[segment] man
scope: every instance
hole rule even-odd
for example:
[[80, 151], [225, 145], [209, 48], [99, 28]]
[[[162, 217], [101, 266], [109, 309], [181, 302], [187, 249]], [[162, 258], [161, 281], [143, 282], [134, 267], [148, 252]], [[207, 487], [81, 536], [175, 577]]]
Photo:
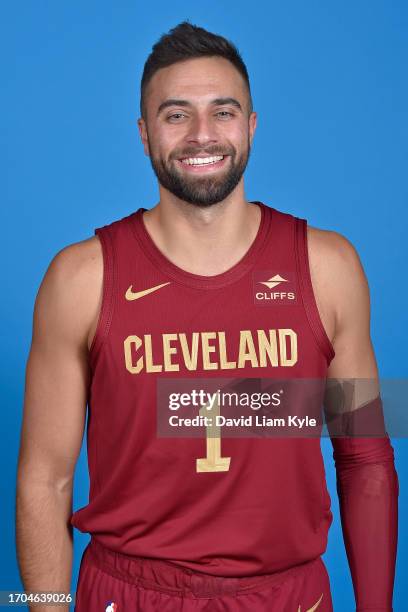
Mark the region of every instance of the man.
[[[355, 249], [343, 235], [306, 226], [306, 221], [245, 198], [243, 178], [256, 128], [247, 70], [236, 48], [225, 39], [184, 21], [157, 42], [146, 62], [142, 78], [140, 136], [159, 183], [160, 200], [150, 211], [143, 208], [96, 231], [96, 236], [61, 250], [51, 262], [40, 288], [35, 305], [33, 339], [28, 364], [17, 495], [17, 546], [25, 590], [69, 591], [72, 556], [72, 525], [93, 536], [82, 557], [75, 610], [242, 610], [270, 612], [332, 610], [329, 578], [322, 559], [332, 518], [318, 437], [231, 437], [203, 428], [198, 435], [157, 435], [165, 405], [160, 404], [165, 387], [176, 390], [178, 383], [232, 379], [378, 379], [369, 328], [369, 296], [366, 278]], [[397, 536], [398, 483], [389, 437], [372, 438], [332, 438], [344, 537], [350, 565], [358, 610], [391, 610]], [[83, 433], [87, 402], [89, 407], [87, 438], [90, 479], [90, 503], [72, 514], [72, 482]], [[379, 397], [365, 404], [372, 413], [382, 411]]]

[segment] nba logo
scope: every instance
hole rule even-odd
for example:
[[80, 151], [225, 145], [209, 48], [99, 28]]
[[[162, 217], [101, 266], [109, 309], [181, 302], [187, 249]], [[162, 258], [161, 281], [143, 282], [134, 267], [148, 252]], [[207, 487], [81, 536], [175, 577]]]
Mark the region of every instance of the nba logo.
[[105, 610], [105, 612], [117, 612], [118, 610], [118, 606], [115, 602], [111, 601], [113, 602], [108, 602], [107, 606]]

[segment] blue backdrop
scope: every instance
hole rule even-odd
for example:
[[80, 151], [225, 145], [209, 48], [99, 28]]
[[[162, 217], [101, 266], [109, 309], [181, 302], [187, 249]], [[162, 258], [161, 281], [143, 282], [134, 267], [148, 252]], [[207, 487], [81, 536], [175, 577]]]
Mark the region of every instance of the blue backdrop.
[[[174, 3], [170, 2], [44, 1], [3, 2], [0, 35], [2, 93], [0, 100], [2, 145], [0, 151], [2, 218], [3, 299], [1, 303], [3, 330], [1, 363], [3, 407], [2, 416], [1, 543], [0, 590], [21, 590], [15, 554], [14, 529], [16, 464], [22, 411], [25, 366], [31, 339], [32, 309], [39, 284], [51, 259], [64, 246], [91, 236], [94, 228], [126, 215], [142, 206], [149, 208], [158, 201], [156, 180], [140, 143], [137, 128], [140, 78], [144, 62], [158, 36], [186, 18], [237, 43], [249, 70], [258, 125], [246, 178], [246, 196], [307, 219], [311, 225], [344, 233], [357, 248], [369, 279], [372, 303], [372, 337], [382, 377], [408, 376], [404, 347], [407, 342], [407, 180], [407, 42], [408, 8], [404, 0], [277, 1]], [[330, 574], [335, 611], [354, 610], [352, 588], [342, 537], [330, 440], [322, 443], [334, 515], [325, 561]], [[400, 528], [394, 611], [405, 611], [408, 592], [406, 577], [407, 541], [407, 440], [393, 439], [400, 482]], [[86, 452], [83, 447], [76, 474], [74, 508], [87, 504]], [[80, 559], [89, 537], [75, 532], [74, 590]]]

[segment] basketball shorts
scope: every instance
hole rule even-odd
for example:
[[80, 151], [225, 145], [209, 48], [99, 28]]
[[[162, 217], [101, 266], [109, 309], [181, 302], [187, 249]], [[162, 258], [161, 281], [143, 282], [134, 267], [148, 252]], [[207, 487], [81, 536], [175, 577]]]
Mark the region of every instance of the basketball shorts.
[[167, 561], [130, 556], [111, 551], [92, 538], [82, 556], [77, 584], [75, 612], [287, 612], [333, 612], [328, 572], [321, 557], [306, 563], [281, 572], [257, 576], [234, 578], [214, 576], [184, 568]]

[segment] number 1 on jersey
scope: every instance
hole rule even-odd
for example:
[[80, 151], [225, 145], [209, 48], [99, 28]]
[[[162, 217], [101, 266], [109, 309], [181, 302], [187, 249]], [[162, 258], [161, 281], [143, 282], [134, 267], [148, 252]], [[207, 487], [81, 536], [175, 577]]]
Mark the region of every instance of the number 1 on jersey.
[[229, 471], [230, 461], [231, 457], [221, 457], [221, 439], [220, 426], [216, 426], [216, 415], [220, 414], [219, 404], [216, 402], [211, 410], [207, 410], [207, 405], [202, 406], [199, 412], [199, 416], [208, 416], [212, 418], [212, 424], [206, 427], [206, 444], [207, 456], [203, 458], [196, 458], [196, 472], [210, 472]]

